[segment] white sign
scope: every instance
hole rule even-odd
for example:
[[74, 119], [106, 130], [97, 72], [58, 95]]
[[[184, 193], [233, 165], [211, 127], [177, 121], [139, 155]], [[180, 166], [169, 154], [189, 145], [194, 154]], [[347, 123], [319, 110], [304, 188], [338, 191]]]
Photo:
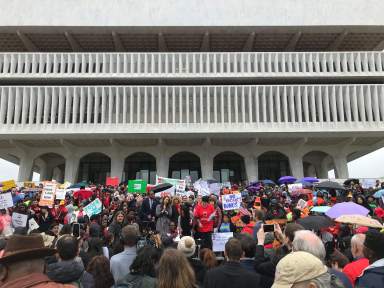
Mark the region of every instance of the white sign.
[[185, 191], [186, 186], [186, 182], [185, 180], [168, 178], [157, 176], [156, 177], [156, 185], [167, 183], [173, 185], [175, 188], [176, 193]]
[[13, 202], [11, 192], [8, 193], [0, 194], [0, 209], [5, 209], [13, 206]]
[[363, 179], [362, 182], [362, 188], [365, 189], [374, 188], [376, 185], [376, 180], [374, 179]]
[[19, 227], [26, 227], [27, 222], [28, 218], [28, 215], [18, 213], [14, 212], [12, 215], [12, 224], [14, 228]]
[[46, 183], [45, 183], [42, 194], [40, 200], [39, 205], [41, 206], [45, 206], [52, 207], [52, 206], [54, 202], [55, 193], [57, 186], [57, 184], [56, 183], [48, 182]]
[[102, 209], [102, 205], [101, 201], [97, 198], [89, 204], [83, 208], [84, 212], [90, 217], [93, 215], [101, 213]]
[[225, 251], [225, 245], [229, 239], [233, 237], [233, 232], [226, 232], [224, 233], [213, 233], [212, 236], [212, 242], [213, 246], [212, 247], [213, 252], [221, 252]]
[[174, 196], [175, 194], [175, 186], [173, 186], [169, 188], [160, 192], [155, 193], [155, 196], [158, 197], [162, 198], [167, 196], [170, 197]]
[[242, 198], [241, 194], [228, 194], [226, 195], [222, 195], [222, 200], [223, 210], [235, 210], [241, 208]]
[[307, 206], [307, 202], [305, 200], [301, 199], [300, 199], [297, 204], [297, 208], [299, 209], [303, 209]]
[[36, 219], [32, 218], [29, 221], [29, 228], [28, 233], [30, 233], [30, 232], [39, 228], [39, 226], [35, 220]]
[[288, 191], [291, 193], [296, 190], [300, 189], [304, 188], [303, 187], [302, 183], [295, 183], [293, 184], [288, 184]]
[[58, 200], [64, 200], [66, 195], [66, 189], [56, 189], [56, 193], [55, 193], [57, 201]]

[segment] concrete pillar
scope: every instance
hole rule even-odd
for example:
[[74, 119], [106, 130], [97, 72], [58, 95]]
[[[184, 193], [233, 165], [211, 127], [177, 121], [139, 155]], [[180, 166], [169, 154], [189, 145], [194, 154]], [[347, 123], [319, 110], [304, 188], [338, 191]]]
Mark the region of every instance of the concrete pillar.
[[111, 177], [119, 177], [119, 179], [121, 182], [123, 178], [123, 174], [125, 159], [119, 155], [116, 155], [111, 158]]
[[335, 157], [334, 155], [335, 173], [335, 177], [341, 179], [347, 179], [349, 176], [347, 162], [346, 156], [342, 155], [336, 155]]
[[202, 174], [202, 178], [205, 179], [213, 179], [213, 158], [209, 155], [204, 155], [204, 156], [200, 158], [201, 168]]
[[297, 179], [302, 178], [304, 177], [303, 164], [302, 158], [296, 155], [290, 155], [289, 157], [289, 161], [292, 174], [292, 176], [296, 177]]
[[163, 177], [168, 177], [169, 167], [169, 158], [168, 156], [164, 154], [161, 154], [156, 157], [157, 175]]
[[321, 179], [327, 179], [328, 177], [328, 164], [325, 158], [316, 168], [317, 173], [318, 173], [317, 177]]
[[20, 160], [18, 175], [18, 178], [17, 178], [19, 182], [27, 181], [31, 181], [32, 179], [32, 172], [34, 160], [28, 155], [24, 155]]
[[53, 179], [60, 183], [62, 183], [63, 178], [62, 171], [57, 165], [56, 167], [52, 169], [52, 175], [51, 179], [47, 179], [49, 180], [53, 180]]
[[78, 174], [80, 160], [79, 158], [74, 156], [69, 156], [71, 157], [66, 158], [65, 169], [65, 173], [64, 180], [73, 184], [77, 182], [77, 178]]
[[244, 158], [246, 172], [249, 183], [250, 182], [258, 180], [258, 160], [256, 159], [252, 156], [249, 156]]
[[42, 162], [39, 168], [40, 168], [40, 181], [48, 180], [47, 179], [47, 175], [48, 171], [47, 170], [47, 166], [45, 162], [43, 164]]

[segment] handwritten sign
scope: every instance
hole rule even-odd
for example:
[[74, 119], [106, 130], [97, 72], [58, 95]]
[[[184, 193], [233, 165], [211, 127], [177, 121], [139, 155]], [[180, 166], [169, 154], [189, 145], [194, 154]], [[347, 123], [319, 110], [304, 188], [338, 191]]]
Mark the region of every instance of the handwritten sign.
[[106, 185], [109, 186], [118, 186], [119, 184], [119, 177], [107, 177], [106, 180]]
[[57, 184], [52, 182], [45, 182], [43, 190], [39, 203], [40, 206], [45, 206], [52, 207], [52, 206], [54, 202], [55, 194], [57, 186]]
[[6, 180], [8, 181], [4, 181], [0, 182], [0, 191], [6, 192], [7, 191], [11, 189], [16, 187], [16, 182], [13, 180]]
[[29, 233], [34, 230], [36, 230], [40, 227], [37, 223], [34, 218], [31, 218], [29, 221], [29, 228], [28, 233]]
[[101, 213], [102, 209], [102, 202], [97, 198], [89, 204], [83, 208], [84, 212], [90, 217], [93, 215], [95, 215]]
[[228, 194], [222, 196], [222, 200], [223, 210], [235, 210], [240, 208], [241, 206], [242, 198], [241, 194]]
[[302, 183], [295, 183], [293, 184], [288, 184], [288, 191], [291, 193], [296, 190], [300, 189], [304, 188], [303, 187]]
[[213, 252], [221, 252], [225, 251], [225, 245], [229, 239], [233, 237], [233, 232], [226, 232], [224, 233], [213, 233], [212, 236], [212, 242], [213, 246], [212, 247]]
[[18, 213], [14, 212], [12, 215], [12, 224], [14, 228], [19, 227], [26, 227], [27, 222], [28, 218], [28, 215]]
[[13, 206], [13, 201], [12, 197], [11, 192], [7, 192], [9, 193], [0, 194], [0, 209], [5, 209]]
[[36, 187], [34, 182], [30, 181], [25, 181], [23, 184], [24, 187], [27, 188], [35, 188]]
[[128, 183], [128, 192], [131, 193], [136, 193], [145, 194], [146, 192], [147, 182], [143, 180], [129, 180]]
[[56, 193], [55, 193], [57, 201], [58, 200], [64, 200], [66, 195], [66, 189], [56, 189]]

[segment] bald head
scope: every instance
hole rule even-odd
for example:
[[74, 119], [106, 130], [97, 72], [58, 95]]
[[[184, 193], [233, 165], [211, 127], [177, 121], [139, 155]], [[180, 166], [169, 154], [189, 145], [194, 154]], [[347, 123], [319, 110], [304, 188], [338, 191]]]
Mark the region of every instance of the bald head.
[[352, 254], [355, 259], [358, 258], [364, 257], [363, 251], [365, 238], [366, 238], [365, 234], [357, 234], [353, 236], [351, 240], [351, 250]]
[[295, 233], [295, 236], [292, 244], [293, 248], [293, 251], [302, 251], [307, 252], [315, 256], [321, 260], [323, 261], [325, 259], [326, 255], [326, 251], [324, 245], [322, 241], [316, 234], [311, 231], [307, 230], [300, 230]]

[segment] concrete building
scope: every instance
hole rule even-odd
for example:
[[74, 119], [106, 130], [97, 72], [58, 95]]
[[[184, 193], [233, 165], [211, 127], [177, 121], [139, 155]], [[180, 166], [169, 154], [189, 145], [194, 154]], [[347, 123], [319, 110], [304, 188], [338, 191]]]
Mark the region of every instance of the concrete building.
[[266, 178], [275, 179], [283, 175], [327, 177], [328, 170], [334, 169], [338, 178], [348, 178], [347, 162], [384, 146], [384, 26], [384, 2], [379, 0], [335, 0], [331, 1], [293, 0], [256, 1], [248, 0], [203, 1], [165, 0], [161, 1], [51, 0], [0, 0], [0, 157], [20, 165], [18, 181], [30, 180], [33, 171], [40, 173], [41, 180], [53, 179], [74, 182], [81, 180], [103, 182], [108, 175], [125, 179], [143, 178], [153, 182], [156, 175], [178, 178], [190, 175], [192, 179], [213, 177], [223, 182], [230, 180], [236, 182]]

